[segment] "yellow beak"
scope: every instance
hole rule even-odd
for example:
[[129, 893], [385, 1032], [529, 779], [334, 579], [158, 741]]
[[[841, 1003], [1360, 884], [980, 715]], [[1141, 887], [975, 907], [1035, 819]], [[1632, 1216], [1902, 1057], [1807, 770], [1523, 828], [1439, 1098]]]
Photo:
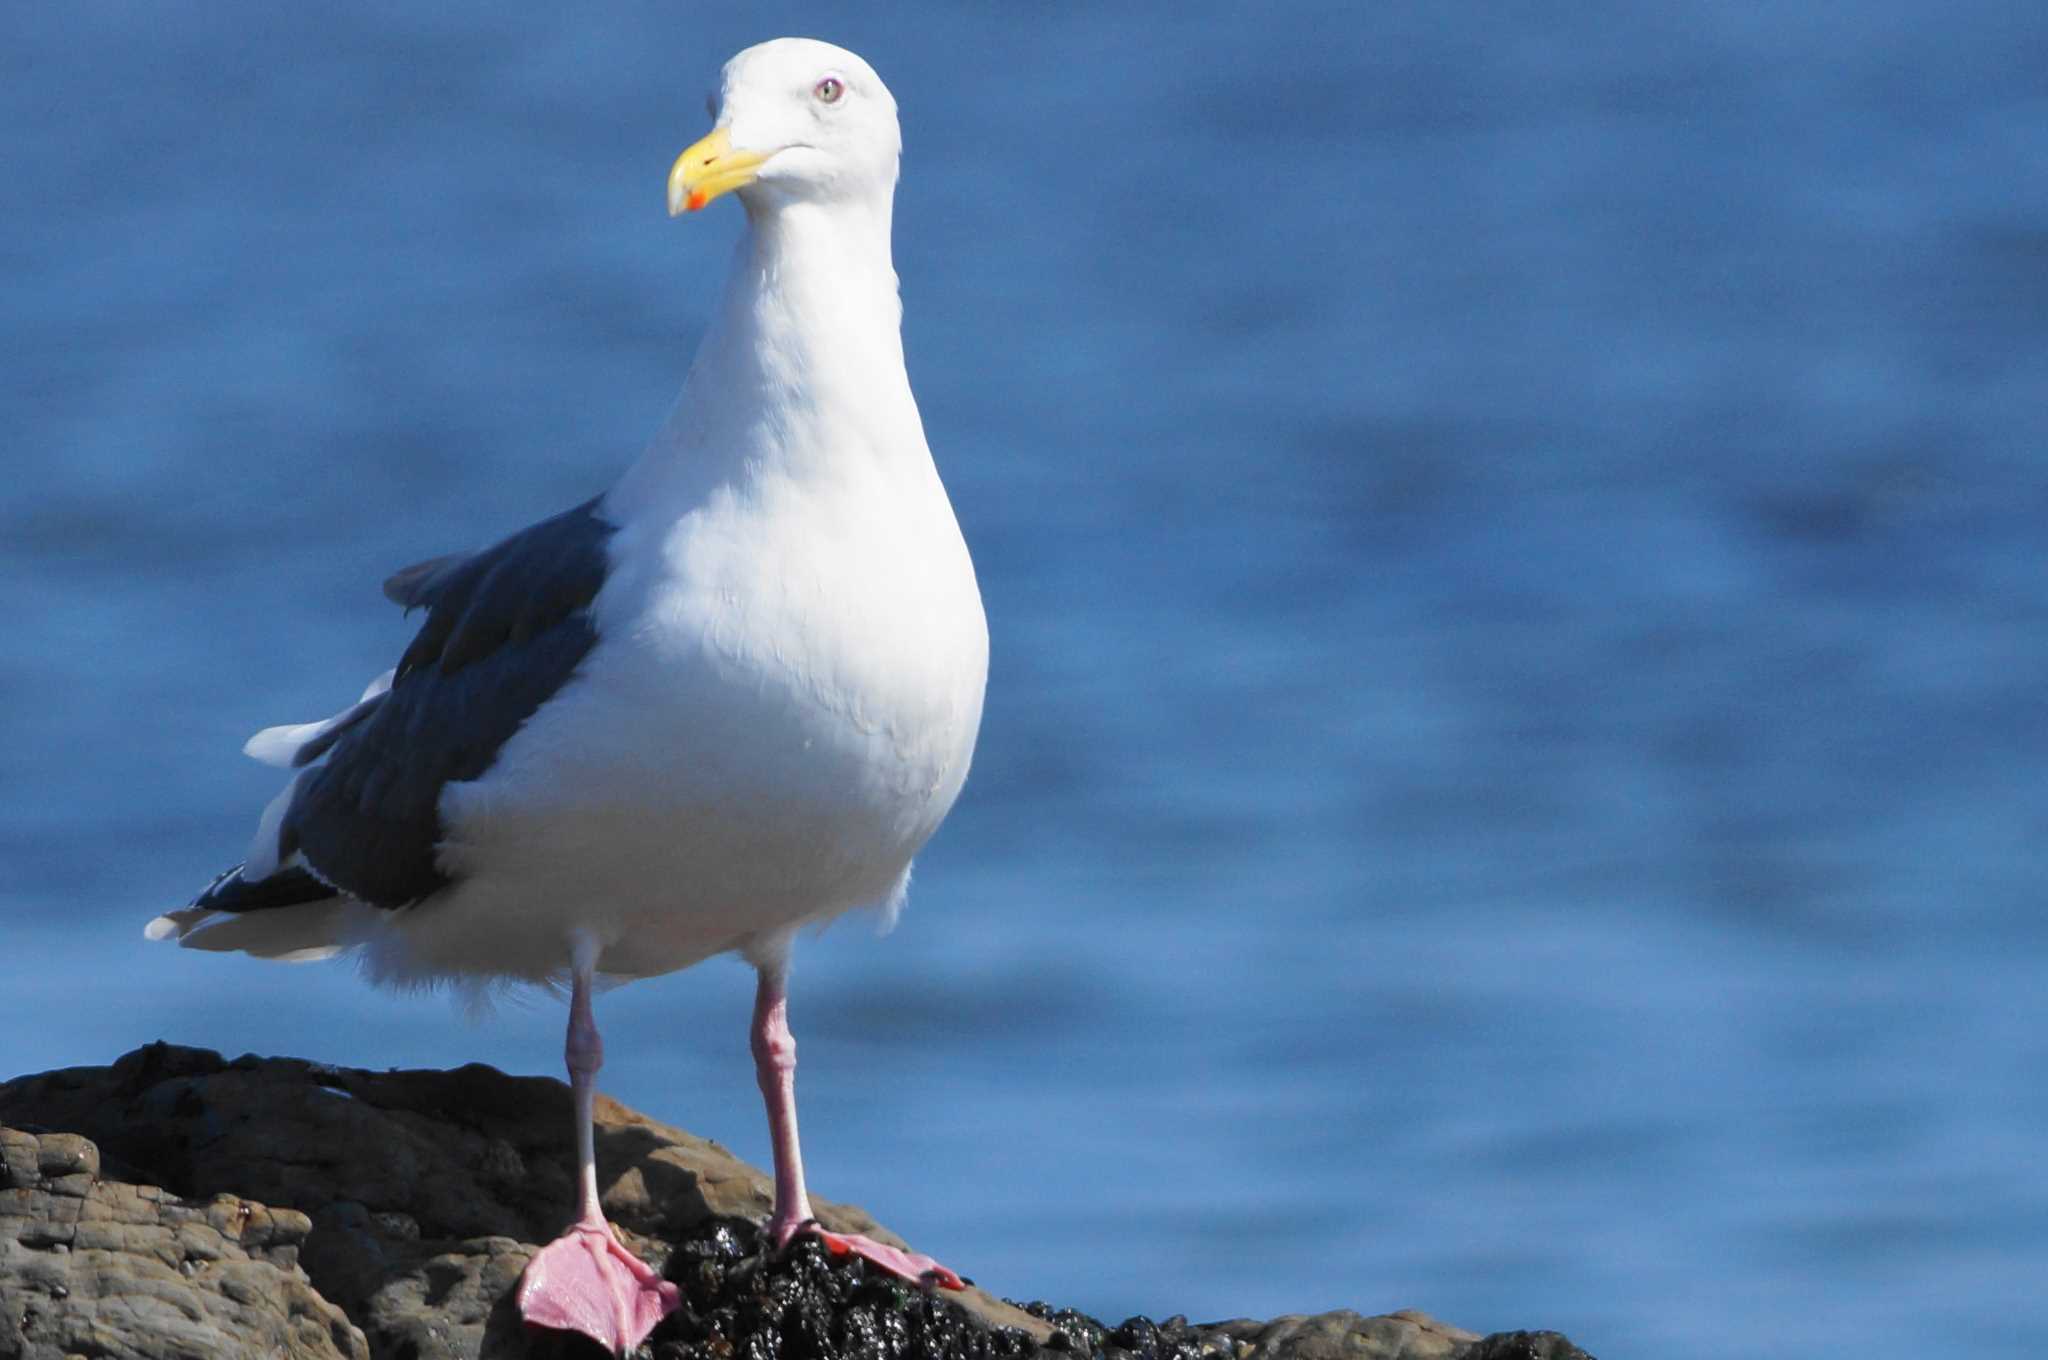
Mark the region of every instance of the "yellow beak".
[[685, 150], [674, 163], [668, 179], [668, 208], [671, 217], [700, 209], [713, 199], [754, 182], [760, 167], [774, 152], [733, 151], [727, 129], [718, 128]]

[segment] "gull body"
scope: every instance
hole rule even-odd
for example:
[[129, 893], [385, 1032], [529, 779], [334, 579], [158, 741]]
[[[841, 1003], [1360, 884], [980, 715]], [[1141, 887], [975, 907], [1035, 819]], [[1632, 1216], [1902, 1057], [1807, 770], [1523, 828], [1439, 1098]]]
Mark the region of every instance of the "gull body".
[[833, 249], [828, 220], [763, 232], [757, 223], [739, 245], [724, 304], [670, 419], [645, 455], [599, 505], [614, 524], [612, 575], [591, 607], [601, 642], [575, 679], [512, 739], [484, 779], [448, 788], [443, 859], [462, 881], [373, 962], [395, 976], [475, 968], [527, 977], [561, 969], [560, 918], [566, 900], [602, 945], [599, 970], [630, 977], [674, 970], [730, 948], [760, 952], [794, 927], [864, 904], [894, 908], [913, 857], [951, 807], [965, 779], [980, 721], [988, 641], [971, 561], [929, 452], [904, 370], [888, 256]]
[[[606, 494], [478, 552], [431, 560], [397, 574], [385, 593], [427, 616], [401, 662], [334, 719], [259, 732], [248, 752], [296, 772], [262, 817], [245, 861], [150, 927], [151, 937], [296, 961], [356, 950], [377, 981], [500, 980], [566, 984], [572, 998], [566, 1057], [576, 1097], [580, 1190], [576, 1222], [529, 1267], [519, 1301], [529, 1323], [577, 1329], [623, 1351], [675, 1304], [674, 1291], [618, 1245], [597, 1207], [590, 1106], [602, 1051], [591, 1003], [596, 978], [653, 976], [736, 950], [760, 972], [751, 1037], [777, 1161], [773, 1240], [813, 1229], [798, 1150], [785, 984], [796, 930], [861, 905], [896, 911], [914, 858], [954, 803], [969, 769], [981, 717], [989, 641], [972, 563], [928, 447], [904, 366], [890, 229], [900, 144], [894, 99], [861, 57], [812, 39], [781, 39], [738, 54], [713, 98], [714, 131], [679, 157], [669, 185], [671, 213], [736, 192], [748, 215], [719, 303], [671, 414], [644, 452]], [[903, 1275], [958, 1279], [928, 1259], [860, 1237], [823, 1236]]]

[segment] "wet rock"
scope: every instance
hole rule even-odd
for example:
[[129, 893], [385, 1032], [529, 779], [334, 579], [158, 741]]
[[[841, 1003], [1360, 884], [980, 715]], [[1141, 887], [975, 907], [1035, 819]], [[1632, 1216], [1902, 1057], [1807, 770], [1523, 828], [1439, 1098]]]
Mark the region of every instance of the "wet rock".
[[[569, 1093], [563, 1083], [471, 1066], [448, 1072], [369, 1072], [155, 1045], [130, 1053], [109, 1068], [66, 1069], [0, 1084], [0, 1193], [0, 1357], [334, 1356], [421, 1359], [599, 1354], [578, 1338], [525, 1333], [511, 1307], [512, 1289], [531, 1254], [569, 1219], [574, 1199]], [[604, 1208], [629, 1246], [679, 1284], [687, 1305], [656, 1330], [641, 1353], [667, 1360], [997, 1360], [1042, 1355], [1135, 1360], [1570, 1360], [1583, 1354], [1550, 1332], [1479, 1338], [1411, 1312], [1370, 1318], [1348, 1313], [1203, 1325], [1132, 1317], [1113, 1327], [1070, 1310], [1009, 1304], [982, 1291], [930, 1294], [802, 1239], [785, 1253], [768, 1254], [757, 1225], [772, 1205], [771, 1181], [721, 1148], [599, 1097], [596, 1135]], [[816, 1202], [826, 1227], [900, 1242], [856, 1207]]]

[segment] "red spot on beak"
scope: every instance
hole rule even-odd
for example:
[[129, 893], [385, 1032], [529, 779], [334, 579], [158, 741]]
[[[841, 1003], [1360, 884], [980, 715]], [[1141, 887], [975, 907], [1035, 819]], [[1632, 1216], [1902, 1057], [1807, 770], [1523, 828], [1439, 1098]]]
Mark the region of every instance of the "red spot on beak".
[[701, 190], [693, 190], [688, 196], [685, 203], [685, 211], [694, 212], [702, 208], [708, 200], [707, 195]]

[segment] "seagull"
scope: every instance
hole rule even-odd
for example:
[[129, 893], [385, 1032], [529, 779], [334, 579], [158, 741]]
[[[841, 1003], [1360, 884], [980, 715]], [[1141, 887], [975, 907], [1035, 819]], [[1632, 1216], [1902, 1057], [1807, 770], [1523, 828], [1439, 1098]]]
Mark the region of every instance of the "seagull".
[[960, 794], [981, 724], [989, 639], [973, 565], [929, 449], [904, 365], [890, 231], [901, 144], [895, 100], [866, 60], [826, 42], [785, 37], [733, 56], [710, 100], [713, 128], [675, 161], [666, 189], [672, 217], [733, 194], [747, 215], [721, 297], [671, 414], [639, 457], [605, 493], [477, 551], [435, 558], [396, 573], [384, 594], [425, 619], [394, 667], [333, 718], [258, 732], [245, 751], [290, 772], [242, 861], [145, 932], [187, 947], [298, 961], [354, 954], [372, 981], [389, 985], [533, 983], [569, 993], [565, 1062], [573, 1093], [579, 1184], [575, 1221], [525, 1269], [516, 1302], [530, 1325], [578, 1331], [623, 1354], [678, 1304], [677, 1291], [620, 1243], [599, 1209], [591, 1114], [603, 1050], [591, 1000], [598, 984], [668, 973], [734, 951], [758, 972], [750, 1037], [773, 1147], [775, 1201], [767, 1232], [778, 1249], [806, 1232], [902, 1277], [959, 1289], [960, 1277], [926, 1256], [817, 1225], [807, 1197], [798, 1134], [786, 978], [795, 934], [856, 907], [899, 911], [913, 861]]

